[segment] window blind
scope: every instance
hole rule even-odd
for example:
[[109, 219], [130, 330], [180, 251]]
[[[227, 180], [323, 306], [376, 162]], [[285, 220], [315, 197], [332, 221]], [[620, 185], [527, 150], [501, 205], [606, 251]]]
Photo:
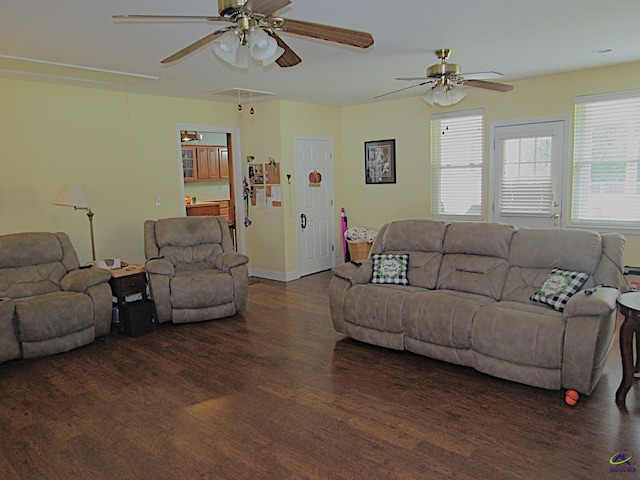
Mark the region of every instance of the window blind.
[[626, 92], [622, 94], [608, 96], [580, 97], [574, 99], [575, 107], [574, 155], [572, 170], [571, 222], [576, 225], [605, 226], [640, 227], [640, 92]]
[[434, 217], [467, 217], [471, 219], [482, 220], [484, 211], [483, 190], [484, 163], [483, 132], [483, 112], [474, 111], [473, 113], [461, 112], [455, 115], [439, 116], [432, 116], [431, 125], [432, 192], [432, 213]]

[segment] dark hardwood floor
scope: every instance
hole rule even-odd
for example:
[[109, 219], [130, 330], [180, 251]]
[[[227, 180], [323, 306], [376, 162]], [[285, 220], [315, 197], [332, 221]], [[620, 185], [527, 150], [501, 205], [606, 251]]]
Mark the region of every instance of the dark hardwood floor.
[[563, 404], [564, 392], [542, 390], [496, 379], [468, 369], [403, 352], [392, 351], [352, 341], [335, 332], [330, 321], [327, 292], [328, 271], [286, 284], [259, 279], [250, 286], [248, 310], [233, 318], [196, 324], [159, 326], [154, 333], [133, 338], [115, 333], [86, 347], [47, 358], [0, 365], [0, 479], [387, 479], [636, 479], [640, 473], [612, 471], [609, 459], [617, 453], [636, 453], [640, 472], [640, 385], [635, 385], [628, 394], [626, 410], [617, 407], [613, 398], [622, 374], [617, 337], [601, 380], [593, 394], [572, 407]]

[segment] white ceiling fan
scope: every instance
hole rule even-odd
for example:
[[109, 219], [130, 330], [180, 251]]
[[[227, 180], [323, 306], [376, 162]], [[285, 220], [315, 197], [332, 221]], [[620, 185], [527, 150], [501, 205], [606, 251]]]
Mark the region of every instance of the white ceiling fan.
[[465, 86], [486, 89], [498, 92], [510, 92], [514, 86], [505, 84], [483, 80], [481, 78], [492, 78], [501, 77], [502, 73], [494, 72], [480, 72], [464, 74], [460, 72], [460, 65], [446, 62], [451, 53], [451, 49], [439, 49], [434, 52], [440, 62], [427, 68], [426, 77], [400, 77], [395, 80], [419, 82], [407, 87], [374, 97], [379, 98], [413, 88], [433, 84], [431, 88], [425, 95], [423, 99], [432, 105], [436, 103], [445, 106], [457, 103], [466, 96], [466, 92], [458, 87]]

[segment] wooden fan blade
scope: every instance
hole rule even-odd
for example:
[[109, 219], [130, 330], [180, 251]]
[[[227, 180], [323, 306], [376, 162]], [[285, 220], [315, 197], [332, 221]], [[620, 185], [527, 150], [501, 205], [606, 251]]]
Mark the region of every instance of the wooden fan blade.
[[465, 80], [463, 84], [468, 86], [501, 92], [508, 92], [514, 89], [512, 85], [510, 85], [480, 80]]
[[362, 48], [367, 48], [374, 44], [374, 39], [370, 33], [336, 27], [297, 20], [285, 19], [283, 31], [289, 33], [328, 41], [352, 46]]
[[285, 68], [291, 67], [301, 63], [301, 59], [275, 32], [267, 32], [271, 37], [275, 39], [279, 47], [283, 48], [286, 51], [275, 61], [280, 67]]
[[429, 80], [429, 78], [427, 77], [397, 77], [394, 79], [402, 81], [412, 81]]
[[376, 96], [374, 99], [380, 98], [389, 95], [403, 91], [416, 87], [423, 86], [433, 82], [432, 80], [428, 80], [423, 82], [406, 87], [405, 87], [401, 89], [390, 92]]
[[269, 16], [279, 10], [290, 4], [292, 2], [289, 0], [248, 0], [241, 9], [242, 12], [246, 12], [246, 11], [259, 14], [266, 16]]
[[480, 72], [460, 73], [459, 76], [467, 80], [474, 80], [499, 78], [503, 76], [503, 74], [498, 72], [492, 71], [488, 71], [486, 72]]
[[223, 29], [212, 33], [204, 37], [161, 61], [162, 64], [170, 63], [178, 60], [203, 47], [210, 43], [214, 40], [219, 36], [229, 30], [227, 29]]
[[216, 16], [197, 16], [179, 15], [175, 16], [163, 15], [115, 15], [111, 17], [116, 20], [163, 20], [167, 21], [178, 20], [198, 20], [203, 21], [214, 22], [219, 21], [228, 22], [229, 20], [225, 18]]

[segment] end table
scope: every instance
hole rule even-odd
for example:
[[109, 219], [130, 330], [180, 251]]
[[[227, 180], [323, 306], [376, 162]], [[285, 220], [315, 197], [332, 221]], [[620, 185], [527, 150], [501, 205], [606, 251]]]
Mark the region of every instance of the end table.
[[[153, 329], [153, 307], [147, 296], [147, 284], [146, 273], [144, 265], [130, 263], [120, 268], [108, 270], [111, 276], [109, 282], [111, 286], [113, 294], [116, 299], [115, 306], [118, 310], [120, 323], [120, 333], [124, 332], [131, 336], [136, 336], [151, 332]], [[141, 301], [127, 302], [125, 298], [132, 295], [141, 295]]]
[[[616, 392], [616, 403], [619, 405], [624, 405], [627, 394], [633, 384], [635, 377], [635, 373], [640, 373], [640, 292], [628, 292], [620, 295], [617, 302], [619, 307], [619, 311], [625, 318], [620, 328], [619, 336], [620, 338], [620, 348], [622, 360], [623, 374], [622, 382]], [[634, 336], [636, 347], [636, 359], [634, 364]]]

